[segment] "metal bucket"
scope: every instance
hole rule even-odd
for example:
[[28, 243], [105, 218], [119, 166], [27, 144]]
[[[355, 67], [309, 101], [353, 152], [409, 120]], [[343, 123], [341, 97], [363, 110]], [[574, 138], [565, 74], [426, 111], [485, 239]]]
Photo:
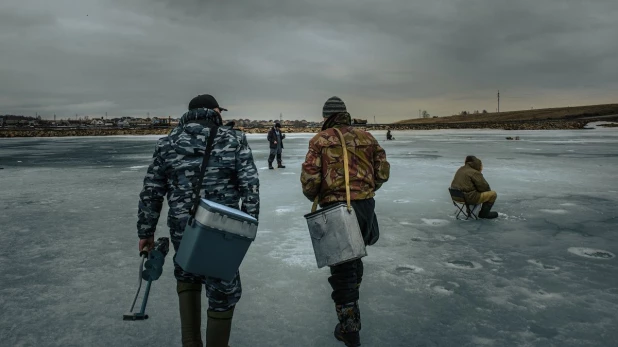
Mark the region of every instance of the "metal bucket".
[[364, 242], [355, 212], [352, 208], [349, 211], [345, 203], [332, 205], [328, 207], [305, 215], [307, 222], [313, 246], [318, 268], [336, 265], [366, 256], [367, 254]]

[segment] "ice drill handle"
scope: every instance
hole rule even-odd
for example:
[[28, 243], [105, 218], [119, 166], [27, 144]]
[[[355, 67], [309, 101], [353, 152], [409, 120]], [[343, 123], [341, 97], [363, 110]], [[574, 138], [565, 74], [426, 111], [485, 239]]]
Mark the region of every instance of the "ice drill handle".
[[149, 246], [145, 246], [145, 248], [144, 246], [140, 252], [140, 257], [147, 257], [149, 252], [148, 247]]

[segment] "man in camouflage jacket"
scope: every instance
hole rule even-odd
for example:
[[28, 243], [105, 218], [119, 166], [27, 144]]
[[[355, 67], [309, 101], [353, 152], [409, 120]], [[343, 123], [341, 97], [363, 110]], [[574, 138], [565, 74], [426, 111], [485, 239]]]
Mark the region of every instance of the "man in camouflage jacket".
[[[325, 207], [334, 203], [346, 201], [346, 192], [344, 171], [343, 150], [339, 136], [333, 128], [339, 129], [343, 135], [348, 150], [351, 203], [355, 211], [366, 245], [372, 245], [378, 240], [379, 234], [378, 224], [375, 212], [375, 192], [389, 179], [390, 165], [387, 161], [385, 152], [376, 139], [369, 133], [351, 126], [351, 118], [342, 100], [336, 96], [327, 100], [323, 108], [324, 123], [321, 131], [311, 139], [305, 161], [302, 165], [301, 182], [304, 195], [311, 201], [318, 197], [320, 206]], [[333, 290], [332, 297], [335, 303], [337, 315], [340, 323], [335, 327], [335, 335], [338, 340], [345, 342], [347, 346], [360, 346], [359, 332], [361, 328], [360, 312], [358, 304], [359, 289], [363, 274], [363, 264], [360, 258], [349, 262], [330, 267], [331, 273], [329, 281]]]
[[[165, 137], [158, 140], [154, 152], [152, 164], [148, 167], [140, 196], [137, 225], [140, 251], [143, 247], [152, 247], [156, 227], [165, 196], [168, 202], [169, 208], [167, 220], [174, 249], [178, 250], [194, 199], [194, 188], [198, 183], [200, 170], [208, 137], [215, 136], [199, 196], [233, 208], [240, 209], [256, 218], [259, 214], [259, 184], [258, 173], [245, 134], [228, 126], [222, 126], [221, 108], [211, 95], [200, 95], [191, 101], [188, 112], [181, 117], [178, 125]], [[239, 273], [229, 282], [186, 272], [176, 263], [174, 255], [174, 274], [176, 278], [180, 307], [182, 342], [184, 346], [202, 346], [201, 331], [201, 291], [204, 284], [209, 302], [206, 340], [208, 347], [227, 346], [234, 308], [241, 296], [242, 291]], [[220, 126], [215, 134], [211, 134], [211, 127]]]

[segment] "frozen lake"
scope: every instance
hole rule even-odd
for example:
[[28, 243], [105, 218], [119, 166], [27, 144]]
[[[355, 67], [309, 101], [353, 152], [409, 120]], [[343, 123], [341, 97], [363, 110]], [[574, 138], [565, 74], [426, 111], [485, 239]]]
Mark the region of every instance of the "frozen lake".
[[[392, 167], [391, 178], [376, 195], [381, 239], [367, 251], [360, 303], [363, 321], [362, 346], [615, 346], [618, 339], [618, 141], [618, 131], [610, 129], [570, 131], [532, 131], [458, 130], [394, 132], [395, 141], [384, 142], [385, 132], [374, 133], [384, 147]], [[180, 346], [179, 316], [170, 254], [161, 279], [153, 283], [145, 321], [123, 322], [136, 290], [138, 265], [136, 225], [138, 194], [158, 136], [120, 137], [0, 139], [0, 312], [0, 339], [2, 346]], [[328, 269], [317, 269], [304, 217], [312, 205], [302, 194], [299, 181], [300, 169], [311, 134], [290, 134], [285, 142], [284, 159], [287, 169], [268, 170], [266, 134], [248, 135], [261, 178], [261, 211], [258, 235], [241, 268], [243, 294], [234, 318], [230, 346], [344, 346], [332, 337], [336, 317], [327, 280]], [[453, 175], [468, 154], [483, 159], [485, 177], [499, 196], [494, 209], [501, 213], [497, 220], [457, 221], [447, 190]], [[164, 217], [160, 219], [157, 236], [169, 236]], [[521, 136], [520, 141], [506, 141], [506, 136]]]

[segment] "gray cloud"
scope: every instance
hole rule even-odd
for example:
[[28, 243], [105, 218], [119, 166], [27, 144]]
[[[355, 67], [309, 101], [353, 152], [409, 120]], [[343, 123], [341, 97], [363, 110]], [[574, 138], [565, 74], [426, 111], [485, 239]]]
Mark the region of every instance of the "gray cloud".
[[496, 89], [503, 93], [501, 109], [507, 109], [615, 102], [618, 80], [615, 58], [618, 6], [614, 0], [584, 2], [572, 0], [520, 1], [492, 0], [414, 2], [403, 0], [373, 1], [281, 1], [120, 0], [86, 1], [5, 0], [0, 6], [0, 113], [59, 115], [121, 116], [128, 115], [181, 115], [192, 96], [209, 92], [230, 109], [229, 118], [275, 118], [281, 112], [288, 118], [319, 118], [322, 104], [331, 95], [341, 96], [354, 116], [371, 118], [375, 115], [385, 121], [415, 117], [421, 107], [436, 115], [449, 115], [464, 109], [494, 109]]

